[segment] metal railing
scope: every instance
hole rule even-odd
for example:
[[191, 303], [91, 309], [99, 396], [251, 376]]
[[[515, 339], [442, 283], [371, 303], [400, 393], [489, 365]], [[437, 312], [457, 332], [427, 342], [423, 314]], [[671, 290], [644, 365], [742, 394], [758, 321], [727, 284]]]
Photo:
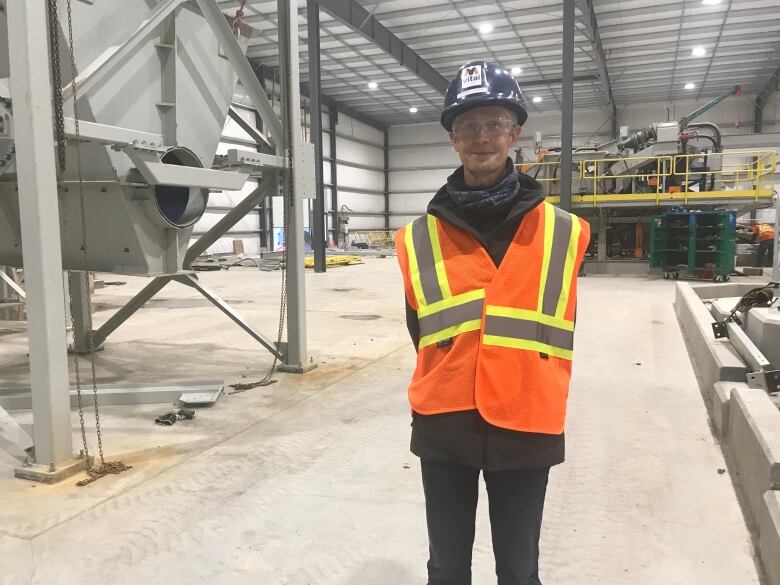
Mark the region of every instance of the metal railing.
[[[711, 152], [680, 155], [594, 157], [574, 162], [575, 183], [572, 190], [572, 203], [596, 205], [600, 203], [648, 203], [677, 202], [686, 204], [690, 201], [706, 199], [751, 199], [755, 202], [772, 197], [774, 182], [768, 178], [777, 170], [777, 152], [772, 150], [740, 149], [716, 153]], [[532, 176], [546, 187], [549, 195], [548, 200], [554, 203], [558, 196], [556, 185], [559, 180], [560, 161], [543, 161], [516, 165], [522, 171]]]
[[366, 245], [370, 248], [393, 248], [395, 244], [395, 230], [351, 230], [349, 236], [352, 242], [361, 243]]

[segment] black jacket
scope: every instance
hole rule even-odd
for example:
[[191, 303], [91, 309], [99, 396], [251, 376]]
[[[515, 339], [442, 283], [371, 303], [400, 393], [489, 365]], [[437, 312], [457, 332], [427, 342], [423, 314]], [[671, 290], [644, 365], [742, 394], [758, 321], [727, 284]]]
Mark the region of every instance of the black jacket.
[[[521, 468], [548, 467], [563, 462], [565, 451], [565, 435], [549, 435], [514, 431], [497, 427], [484, 420], [477, 410], [431, 415], [413, 413], [411, 451], [420, 458], [450, 461], [492, 471]], [[508, 212], [493, 216], [465, 215], [450, 196], [446, 185], [439, 190], [428, 205], [428, 213], [470, 232], [483, 245], [495, 264], [499, 266], [525, 214], [543, 201], [542, 186], [532, 178], [521, 173], [519, 177], [518, 198]], [[415, 347], [419, 341], [419, 328], [416, 312], [406, 302], [407, 325]], [[450, 179], [462, 187], [462, 166]], [[511, 161], [507, 162], [507, 172], [512, 172]]]

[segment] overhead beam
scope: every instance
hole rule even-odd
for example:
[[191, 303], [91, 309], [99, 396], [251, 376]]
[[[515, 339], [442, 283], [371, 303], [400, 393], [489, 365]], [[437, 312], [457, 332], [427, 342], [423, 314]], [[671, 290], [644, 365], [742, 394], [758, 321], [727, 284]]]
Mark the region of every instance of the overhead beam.
[[761, 91], [758, 95], [755, 101], [754, 130], [757, 133], [761, 133], [763, 129], [763, 112], [765, 107], [769, 102], [775, 93], [780, 90], [780, 65], [774, 72]]
[[372, 42], [429, 85], [443, 95], [446, 91], [449, 83], [447, 79], [443, 76], [399, 38], [377, 21], [375, 17], [354, 0], [320, 0], [321, 8], [331, 16]]
[[606, 55], [601, 39], [598, 22], [593, 0], [577, 0], [577, 4], [583, 16], [583, 24], [585, 25], [598, 68], [598, 75], [603, 89], [604, 95], [607, 96], [611, 119], [611, 130], [613, 138], [617, 138], [617, 112], [608, 70]]
[[[361, 122], [377, 130], [384, 131], [386, 125], [370, 116], [346, 105], [342, 104], [335, 99], [325, 94], [320, 93], [320, 98], [321, 104], [327, 107], [329, 112], [337, 109], [343, 114]], [[273, 71], [278, 68], [266, 65], [255, 59], [249, 59], [251, 66], [260, 80], [273, 81]], [[310, 88], [308, 84], [304, 83], [300, 83], [300, 92], [307, 100], [310, 99]]]

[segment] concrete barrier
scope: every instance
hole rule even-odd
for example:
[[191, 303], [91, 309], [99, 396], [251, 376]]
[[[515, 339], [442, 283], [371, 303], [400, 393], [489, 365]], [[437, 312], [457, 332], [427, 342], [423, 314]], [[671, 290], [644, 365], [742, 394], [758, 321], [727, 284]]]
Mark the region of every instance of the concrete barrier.
[[780, 413], [764, 390], [736, 388], [732, 390], [728, 409], [729, 415], [727, 442], [739, 473], [738, 479], [747, 499], [751, 513], [758, 524], [764, 508], [764, 495], [767, 491], [780, 489]]
[[[686, 338], [691, 357], [702, 388], [706, 392], [710, 392], [716, 382], [722, 381], [745, 382], [748, 369], [730, 342], [726, 339], [717, 340], [714, 337], [711, 325], [715, 320], [689, 283], [677, 283], [674, 307], [682, 330]], [[741, 285], [718, 285], [729, 287]]]
[[[682, 330], [712, 419], [715, 432], [730, 452], [736, 469], [731, 471], [745, 496], [748, 511], [758, 532], [757, 547], [767, 578], [767, 585], [780, 585], [780, 411], [764, 390], [749, 388], [745, 380], [749, 370], [728, 339], [714, 340], [711, 325], [715, 320], [701, 300], [740, 297], [755, 285], [747, 284], [700, 285], [693, 287], [687, 283], [678, 283], [674, 307]], [[714, 307], [723, 313], [725, 307]]]
[[780, 491], [769, 491], [764, 494], [763, 500], [764, 508], [758, 520], [759, 540], [759, 552], [770, 585], [780, 585]]
[[[755, 283], [730, 283], [716, 284], [700, 284], [690, 285], [700, 299], [710, 299], [732, 297], [741, 297], [746, 293], [759, 285]], [[683, 285], [688, 283], [679, 283]]]
[[734, 389], [747, 390], [749, 386], [744, 382], [740, 382], [718, 381], [713, 385], [709, 405], [711, 418], [718, 438], [725, 441], [728, 436], [729, 428], [729, 406], [731, 394]]

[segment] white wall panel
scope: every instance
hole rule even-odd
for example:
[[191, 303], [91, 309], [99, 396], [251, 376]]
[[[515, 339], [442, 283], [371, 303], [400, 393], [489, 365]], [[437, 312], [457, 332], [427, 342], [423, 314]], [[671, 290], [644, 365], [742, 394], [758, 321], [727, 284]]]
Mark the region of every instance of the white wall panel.
[[447, 133], [439, 123], [426, 123], [422, 124], [404, 125], [393, 126], [389, 128], [389, 145], [394, 146], [445, 143], [449, 141]]
[[394, 171], [390, 173], [390, 188], [391, 194], [396, 191], [419, 192], [430, 192], [432, 196], [446, 181], [447, 178], [452, 172], [457, 167], [453, 165], [452, 169], [413, 171]]
[[458, 154], [448, 145], [436, 146], [391, 148], [389, 154], [389, 165], [391, 170], [402, 169], [412, 169], [416, 167], [445, 166], [448, 168], [456, 168], [460, 165]]
[[337, 136], [336, 152], [338, 160], [350, 162], [382, 168], [384, 165], [384, 150], [383, 146], [376, 147], [352, 141]]
[[428, 202], [433, 198], [434, 192], [429, 193], [401, 194], [397, 194], [391, 197], [391, 213], [401, 213], [410, 214], [417, 216], [424, 214], [427, 208]]
[[341, 185], [358, 189], [370, 189], [380, 191], [384, 191], [384, 174], [383, 172], [360, 169], [339, 164], [337, 167], [337, 176], [338, 184]]
[[332, 182], [331, 175], [331, 166], [330, 164], [327, 160], [323, 166], [323, 181], [326, 185], [331, 183]]
[[381, 147], [384, 145], [384, 136], [383, 132], [360, 122], [340, 113], [338, 117], [337, 128], [337, 133], [371, 142]]
[[[253, 211], [240, 220], [231, 230], [228, 234], [232, 232], [245, 232], [250, 231], [257, 232], [260, 228], [260, 219], [258, 211]], [[202, 232], [211, 228], [226, 215], [227, 211], [206, 211], [195, 227], [195, 232]]]
[[[361, 194], [343, 191], [339, 193], [339, 210], [344, 204], [354, 212], [384, 212], [384, 197]], [[383, 218], [378, 218], [383, 224]]]
[[384, 229], [384, 218], [379, 216], [375, 217], [355, 216], [351, 216], [349, 222], [349, 229], [351, 233], [356, 230], [377, 229]]
[[414, 215], [391, 215], [390, 220], [390, 225], [391, 229], [398, 229], [405, 226], [418, 218], [420, 214]]

